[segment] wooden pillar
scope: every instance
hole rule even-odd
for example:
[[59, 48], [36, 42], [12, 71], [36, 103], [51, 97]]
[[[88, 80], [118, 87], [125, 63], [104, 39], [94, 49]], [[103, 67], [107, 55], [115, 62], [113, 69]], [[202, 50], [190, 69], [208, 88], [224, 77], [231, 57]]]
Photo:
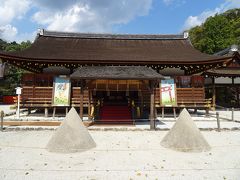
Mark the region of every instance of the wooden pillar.
[[176, 119], [176, 108], [174, 106], [173, 109], [174, 119]]
[[31, 109], [32, 108], [28, 107], [28, 115], [32, 114], [31, 113]]
[[83, 121], [83, 100], [84, 94], [82, 89], [81, 87], [80, 94], [80, 117]]
[[205, 116], [208, 117], [210, 116], [209, 112], [209, 108], [207, 108], [206, 111]]
[[144, 113], [143, 114], [144, 108], [144, 103], [143, 94], [142, 92], [140, 98], [141, 104], [140, 113], [141, 119], [143, 117]]
[[212, 107], [214, 111], [216, 107], [216, 90], [215, 83], [215, 79], [216, 78], [212, 77]]
[[149, 115], [150, 123], [150, 129], [153, 130], [155, 129], [155, 125], [154, 110], [154, 92], [152, 89], [150, 97], [150, 117]]
[[239, 108], [240, 105], [240, 88], [239, 87], [235, 87], [237, 88], [237, 104]]
[[[234, 99], [236, 92], [237, 94], [237, 88], [236, 90], [234, 83], [235, 85], [234, 80], [236, 78], [232, 77], [232, 87], [231, 91], [233, 99], [232, 98], [231, 103], [232, 107], [235, 107], [233, 106], [237, 104], [232, 103], [232, 100], [233, 100], [234, 103], [235, 97]], [[235, 95], [234, 93], [235, 90]]]
[[164, 119], [164, 105], [162, 108], [162, 119]]
[[225, 93], [224, 99], [224, 103], [227, 103], [225, 102], [229, 103], [229, 100], [227, 95], [228, 93], [228, 87], [230, 86], [223, 86], [224, 88], [224, 95]]
[[66, 107], [65, 112], [67, 116], [68, 111], [68, 107]]
[[53, 116], [52, 114], [53, 118], [55, 118], [56, 108], [55, 106], [53, 109]]
[[88, 90], [88, 120], [91, 120], [91, 109], [92, 95], [92, 91], [90, 90]]
[[45, 107], [45, 115], [46, 119], [48, 116], [48, 109], [49, 108]]

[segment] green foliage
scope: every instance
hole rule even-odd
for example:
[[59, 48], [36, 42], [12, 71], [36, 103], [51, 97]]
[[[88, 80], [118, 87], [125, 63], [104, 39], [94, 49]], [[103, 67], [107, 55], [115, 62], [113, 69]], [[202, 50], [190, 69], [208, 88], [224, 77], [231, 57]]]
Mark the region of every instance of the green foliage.
[[[15, 88], [20, 85], [21, 78], [23, 73], [26, 72], [26, 71], [15, 66], [8, 64], [7, 65], [5, 69], [5, 76], [3, 80], [0, 80], [0, 95], [14, 95], [15, 93]], [[0, 50], [7, 51], [20, 51], [30, 47], [31, 43], [30, 41], [22, 42], [19, 44], [14, 41], [15, 42], [8, 43], [0, 39]], [[1, 62], [1, 58], [0, 60]]]
[[6, 42], [1, 39], [0, 40], [0, 50], [4, 50], [6, 48], [7, 44], [7, 42]]
[[233, 9], [221, 14], [217, 14], [213, 17], [209, 17], [201, 26], [198, 26], [193, 28], [189, 30], [191, 41], [193, 45], [193, 46], [201, 51], [209, 54], [213, 54], [230, 46], [233, 44], [237, 44], [240, 45], [240, 9]]
[[8, 43], [4, 50], [9, 52], [16, 51], [20, 51], [25, 49], [29, 47], [30, 47], [31, 43], [30, 41], [22, 42], [20, 43], [22, 44], [19, 44], [14, 41], [15, 42]]

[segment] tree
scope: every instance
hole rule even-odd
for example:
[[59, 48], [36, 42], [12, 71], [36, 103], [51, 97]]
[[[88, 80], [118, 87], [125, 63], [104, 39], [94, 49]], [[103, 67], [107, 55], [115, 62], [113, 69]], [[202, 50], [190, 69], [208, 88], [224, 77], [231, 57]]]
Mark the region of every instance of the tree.
[[7, 45], [7, 42], [6, 42], [1, 39], [0, 40], [0, 50], [3, 51]]
[[230, 46], [233, 44], [237, 44], [240, 45], [240, 9], [233, 9], [221, 14], [217, 14], [213, 17], [209, 17], [201, 26], [193, 27], [195, 28], [190, 29], [189, 34], [190, 32], [190, 38], [193, 45], [193, 46], [201, 51], [209, 54], [213, 54]]
[[[26, 72], [26, 71], [13, 65], [7, 64], [5, 73], [5, 77], [3, 81], [2, 79], [0, 82], [0, 95], [11, 95], [15, 94], [15, 89], [20, 83], [22, 76], [22, 74]], [[30, 41], [22, 42], [19, 45], [18, 43], [14, 41], [15, 42], [8, 43], [0, 39], [0, 50], [7, 51], [20, 51], [30, 47], [31, 43]]]

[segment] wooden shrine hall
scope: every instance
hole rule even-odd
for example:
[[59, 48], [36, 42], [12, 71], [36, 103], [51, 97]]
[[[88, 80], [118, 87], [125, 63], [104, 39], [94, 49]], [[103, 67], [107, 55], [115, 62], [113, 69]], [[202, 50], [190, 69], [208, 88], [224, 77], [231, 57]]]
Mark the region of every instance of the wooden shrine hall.
[[[210, 55], [202, 53], [197, 50], [192, 46], [187, 33], [180, 35], [159, 35], [95, 34], [71, 33], [40, 30], [30, 48], [17, 52], [0, 52], [0, 57], [2, 61], [19, 67], [30, 72], [23, 76], [21, 85], [22, 89], [21, 102], [21, 106], [25, 108], [44, 108], [46, 116], [48, 113], [48, 109], [53, 108], [55, 113], [56, 109], [61, 108], [77, 107], [82, 118], [85, 113], [91, 119], [98, 123], [133, 123], [138, 120], [150, 120], [151, 127], [154, 128], [154, 121], [159, 108], [164, 115], [164, 110], [170, 108], [175, 115], [177, 109], [185, 107], [189, 108], [209, 110], [214, 105], [212, 99], [205, 96], [204, 77], [200, 75], [205, 71], [221, 67], [233, 61], [233, 56], [226, 56]], [[60, 106], [54, 104], [55, 95], [63, 96], [65, 92], [66, 87], [69, 87], [67, 103]], [[166, 90], [173, 104], [168, 105], [163, 103], [163, 91]], [[167, 80], [172, 79], [171, 87], [161, 87], [162, 82], [169, 81]], [[64, 81], [60, 79], [57, 85], [56, 79], [61, 77], [69, 80], [67, 86], [60, 84]], [[173, 96], [168, 90], [173, 90]]]
[[221, 51], [215, 54], [225, 56], [232, 56], [233, 60], [228, 62], [221, 67], [208, 70], [206, 70], [203, 74], [205, 77], [205, 88], [208, 90], [212, 90], [212, 96], [213, 104], [217, 104], [217, 106], [228, 108], [233, 107], [239, 108], [240, 106], [240, 57], [238, 48], [236, 45], [232, 45], [232, 46]]

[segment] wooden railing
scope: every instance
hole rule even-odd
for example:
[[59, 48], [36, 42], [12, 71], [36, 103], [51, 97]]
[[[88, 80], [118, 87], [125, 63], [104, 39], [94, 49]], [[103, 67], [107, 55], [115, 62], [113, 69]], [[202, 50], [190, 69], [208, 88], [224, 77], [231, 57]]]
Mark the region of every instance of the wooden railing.
[[[22, 92], [20, 105], [24, 108], [37, 107], [52, 107], [52, 87], [31, 87], [25, 86], [27, 87], [23, 87]], [[78, 87], [73, 87], [72, 90], [72, 95], [70, 101], [70, 106], [75, 107], [80, 107], [80, 88]], [[90, 102], [89, 99], [89, 95], [87, 90], [86, 89], [83, 93], [83, 105], [84, 107], [88, 107]]]
[[[176, 88], [177, 101], [177, 105], [174, 107], [181, 107], [198, 108], [205, 109], [210, 108], [212, 103], [212, 99], [206, 99], [205, 96], [205, 92], [204, 88]], [[156, 88], [155, 91], [155, 106], [158, 107], [163, 107], [165, 106], [161, 105], [160, 98], [160, 88]]]
[[[52, 87], [44, 87], [24, 86], [22, 92], [21, 99], [21, 103], [20, 103], [22, 108], [51, 108], [55, 106], [52, 106]], [[178, 88], [176, 89], [177, 99], [177, 105], [174, 107], [180, 107], [178, 108], [185, 107], [199, 109], [208, 109], [211, 107], [212, 101], [211, 99], [206, 99], [205, 96], [204, 88]], [[81, 101], [80, 88], [78, 87], [72, 87], [71, 94], [70, 107], [80, 107], [81, 105]], [[85, 90], [83, 93], [83, 107], [87, 107], [88, 109], [92, 108], [90, 107], [93, 103], [93, 100], [89, 94], [89, 90]], [[160, 102], [160, 89], [156, 87], [155, 92], [155, 107], [164, 107]], [[148, 91], [143, 91], [142, 94], [142, 102], [148, 106], [150, 103], [150, 92]], [[139, 105], [141, 104], [139, 101]]]

